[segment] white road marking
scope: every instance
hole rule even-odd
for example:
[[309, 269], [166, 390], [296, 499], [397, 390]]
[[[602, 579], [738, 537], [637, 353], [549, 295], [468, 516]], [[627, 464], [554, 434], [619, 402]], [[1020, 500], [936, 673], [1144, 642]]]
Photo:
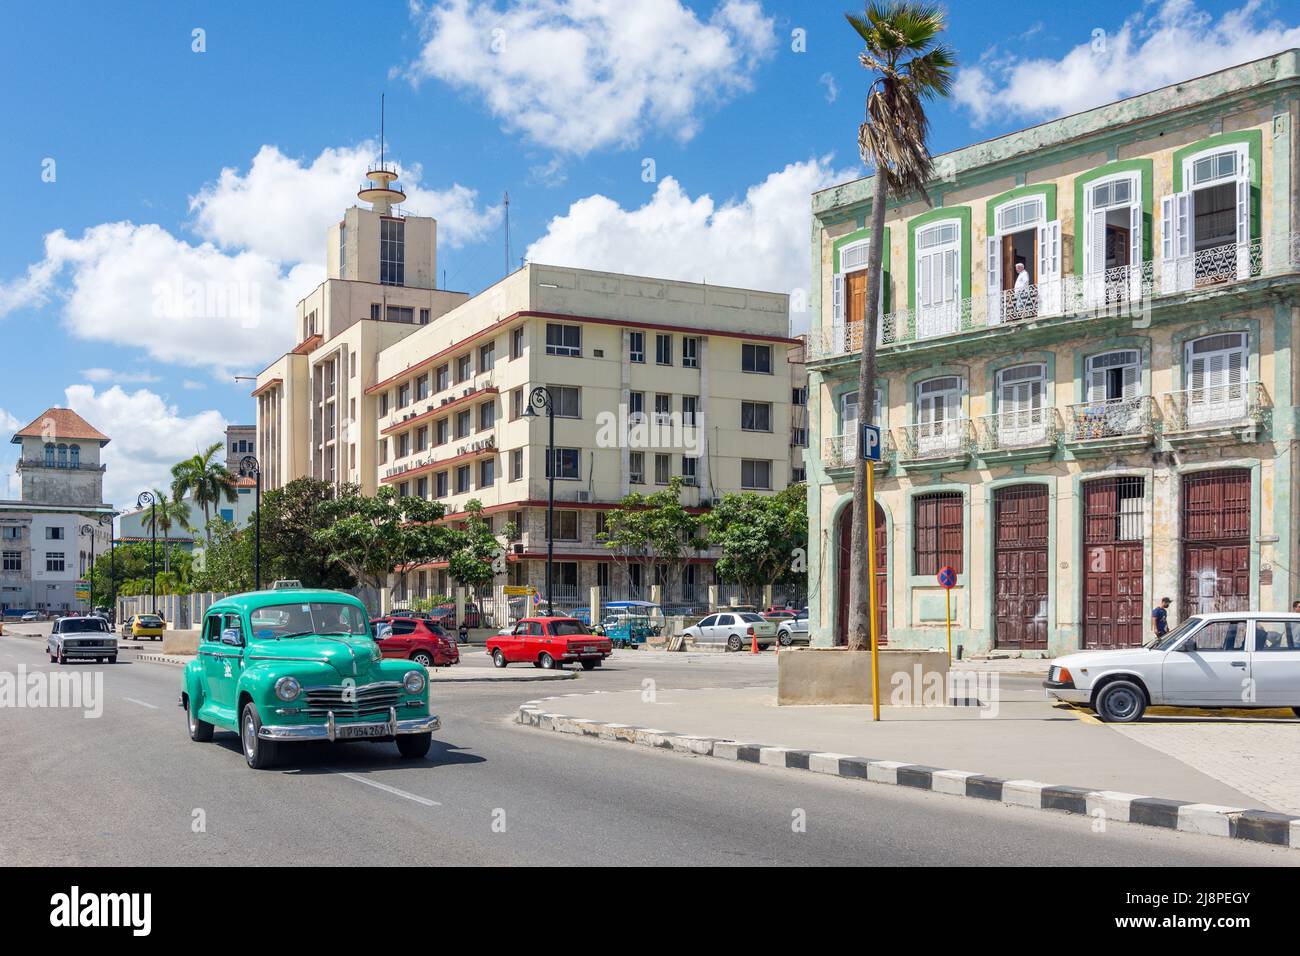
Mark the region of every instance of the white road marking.
[[150, 709], [158, 709], [157, 705], [154, 705], [138, 699], [127, 697], [123, 699], [128, 701]]
[[360, 783], [427, 806], [442, 806], [439, 802], [422, 797], [352, 773], [344, 772], [339, 775]]

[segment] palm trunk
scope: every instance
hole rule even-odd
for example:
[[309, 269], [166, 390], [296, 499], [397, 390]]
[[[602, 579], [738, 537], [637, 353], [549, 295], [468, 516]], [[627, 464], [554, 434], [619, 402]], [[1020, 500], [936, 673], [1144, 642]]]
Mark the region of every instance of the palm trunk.
[[[858, 423], [870, 422], [874, 402], [877, 331], [880, 319], [879, 310], [882, 277], [884, 226], [886, 211], [886, 182], [878, 163], [874, 179], [867, 287], [858, 383]], [[872, 465], [865, 461], [859, 448], [854, 475], [850, 562], [847, 643], [851, 650], [865, 650], [870, 645], [870, 596], [872, 587], [867, 548], [875, 543], [867, 541], [868, 507], [874, 508], [875, 501], [867, 501], [867, 468]]]

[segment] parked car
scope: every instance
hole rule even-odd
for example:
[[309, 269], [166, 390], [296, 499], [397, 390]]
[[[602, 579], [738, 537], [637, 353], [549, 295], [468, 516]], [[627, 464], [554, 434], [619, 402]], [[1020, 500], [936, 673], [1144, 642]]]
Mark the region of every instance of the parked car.
[[[437, 606], [428, 613], [428, 618], [445, 628], [456, 629], [456, 623], [455, 604]], [[467, 628], [476, 628], [480, 627], [481, 614], [478, 605], [473, 602], [466, 602], [463, 622]]]
[[425, 756], [440, 720], [430, 711], [427, 672], [409, 661], [385, 658], [378, 643], [389, 636], [387, 623], [372, 631], [364, 604], [345, 592], [311, 589], [243, 593], [217, 602], [204, 613], [197, 656], [185, 667], [179, 705], [185, 710], [191, 740], [210, 741], [216, 729], [238, 732], [247, 765], [258, 770], [274, 765], [284, 746], [303, 740], [394, 742], [405, 759]]
[[427, 667], [459, 664], [459, 649], [453, 637], [449, 639], [443, 628], [429, 620], [403, 615], [393, 614], [371, 621], [372, 628], [377, 630], [380, 624], [390, 625], [387, 638], [376, 638], [385, 658], [408, 659]]
[[165, 631], [165, 622], [159, 614], [138, 614], [129, 616], [123, 623], [121, 631], [122, 636], [135, 638], [152, 637], [162, 638]]
[[34, 622], [42, 620], [42, 616], [38, 611], [30, 610], [21, 615], [20, 622]]
[[755, 638], [760, 649], [768, 647], [777, 641], [777, 624], [753, 612], [724, 612], [707, 616], [698, 623], [679, 632], [699, 644], [725, 644], [728, 650], [737, 651], [752, 644]]
[[795, 612], [792, 618], [778, 622], [777, 627], [778, 640], [781, 646], [789, 646], [795, 643], [809, 643], [808, 607]]
[[647, 619], [652, 629], [652, 633], [656, 635], [660, 634], [666, 624], [666, 618], [664, 612], [660, 606], [648, 601], [629, 600], [606, 602], [604, 610], [604, 617], [601, 624], [608, 624], [611, 618], [632, 617], [642, 617]]
[[54, 621], [47, 642], [47, 652], [51, 662], [66, 664], [69, 659], [89, 659], [107, 663], [115, 663], [118, 655], [117, 640], [102, 617], [60, 617]]
[[1050, 697], [1091, 707], [1105, 722], [1128, 722], [1138, 720], [1148, 706], [1192, 706], [1200, 708], [1290, 708], [1300, 717], [1300, 613], [1218, 612], [1193, 616], [1166, 635], [1138, 648], [1081, 652], [1054, 659], [1043, 687]]
[[761, 616], [768, 620], [776, 621], [779, 625], [781, 621], [793, 619], [796, 615], [796, 610], [779, 607], [770, 607], [761, 612]]
[[499, 634], [487, 639], [487, 649], [496, 667], [504, 667], [511, 663], [529, 663], [545, 669], [561, 667], [570, 662], [578, 662], [584, 670], [591, 670], [599, 666], [612, 652], [612, 645], [609, 639], [592, 633], [581, 621], [571, 617], [532, 617], [519, 620], [509, 634]]

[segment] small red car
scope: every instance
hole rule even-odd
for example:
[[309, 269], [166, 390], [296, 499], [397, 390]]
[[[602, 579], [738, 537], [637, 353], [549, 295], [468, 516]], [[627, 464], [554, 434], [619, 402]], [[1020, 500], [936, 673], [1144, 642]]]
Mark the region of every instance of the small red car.
[[391, 624], [392, 634], [378, 642], [384, 658], [408, 659], [425, 666], [448, 666], [459, 663], [459, 650], [455, 640], [449, 639], [440, 626], [433, 622], [419, 618], [390, 615], [371, 621], [372, 628], [383, 623]]
[[504, 667], [511, 663], [531, 663], [536, 667], [547, 669], [561, 667], [570, 662], [579, 662], [585, 671], [599, 666], [612, 651], [612, 643], [608, 638], [594, 634], [580, 621], [574, 618], [538, 616], [519, 620], [509, 634], [499, 634], [487, 640], [486, 645], [496, 667]]
[[[432, 609], [427, 616], [437, 624], [452, 629], [456, 629], [455, 610], [455, 605], [442, 605]], [[463, 622], [468, 629], [476, 629], [481, 626], [480, 613], [477, 604], [470, 602], [466, 602]]]
[[796, 611], [792, 609], [781, 606], [770, 606], [760, 614], [765, 619], [780, 622], [784, 620], [790, 620], [796, 618]]

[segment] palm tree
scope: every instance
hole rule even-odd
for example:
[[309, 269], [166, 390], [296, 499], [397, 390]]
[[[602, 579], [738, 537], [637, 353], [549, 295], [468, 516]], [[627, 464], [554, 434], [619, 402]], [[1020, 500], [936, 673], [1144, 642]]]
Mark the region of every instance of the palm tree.
[[[869, 4], [863, 15], [846, 14], [846, 18], [865, 44], [858, 62], [875, 75], [867, 91], [865, 120], [858, 129], [858, 143], [863, 162], [874, 169], [867, 289], [859, 371], [859, 408], [870, 409], [874, 387], [886, 202], [889, 195], [899, 198], [916, 194], [930, 202], [926, 187], [934, 170], [927, 144], [929, 121], [925, 112], [926, 101], [949, 95], [954, 81], [955, 53], [937, 40], [945, 28], [945, 12], [936, 5], [895, 1]], [[869, 580], [867, 528], [868, 507], [866, 479], [868, 463], [859, 456], [855, 465], [850, 570], [849, 617], [846, 642], [851, 649], [861, 650], [869, 646], [870, 596], [874, 582]]]
[[[158, 534], [166, 540], [172, 527], [177, 526], [189, 532], [194, 531], [189, 522], [191, 509], [181, 496], [169, 497], [165, 492], [155, 489], [153, 493], [155, 498], [153, 509], [153, 519], [145, 518], [145, 529], [153, 533], [153, 525], [156, 521]], [[164, 572], [170, 571], [170, 542], [164, 544]]]
[[225, 446], [221, 441], [213, 444], [204, 451], [174, 465], [172, 469], [173, 480], [172, 487], [173, 495], [179, 499], [190, 493], [194, 502], [203, 508], [205, 540], [211, 545], [211, 508], [223, 500], [230, 504], [237, 500], [236, 479], [223, 463], [214, 460], [215, 454]]

